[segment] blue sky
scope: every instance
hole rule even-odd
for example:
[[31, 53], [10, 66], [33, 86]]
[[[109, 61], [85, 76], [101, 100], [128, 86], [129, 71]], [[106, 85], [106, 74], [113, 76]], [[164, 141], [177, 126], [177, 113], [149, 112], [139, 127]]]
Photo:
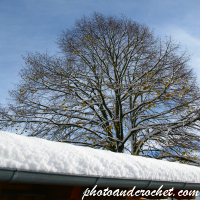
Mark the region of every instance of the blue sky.
[[60, 50], [55, 43], [62, 30], [72, 27], [76, 19], [80, 19], [83, 15], [90, 16], [94, 11], [106, 14], [113, 14], [118, 15], [122, 13], [126, 15], [129, 18], [140, 23], [144, 23], [151, 28], [155, 28], [155, 34], [158, 36], [164, 37], [165, 35], [170, 36], [176, 41], [181, 43], [183, 50], [187, 47], [188, 50], [192, 55], [190, 63], [198, 78], [198, 84], [200, 85], [200, 18], [200, 1], [198, 0], [143, 0], [103, 0], [99, 1], [91, 0], [32, 0], [0, 0], [0, 87], [0, 104], [6, 104], [6, 98], [9, 98], [8, 90], [14, 90], [15, 84], [19, 82], [20, 78], [18, 74], [20, 70], [24, 65], [21, 55], [26, 55], [26, 52], [35, 52], [37, 51], [41, 53], [48, 51], [53, 54]]

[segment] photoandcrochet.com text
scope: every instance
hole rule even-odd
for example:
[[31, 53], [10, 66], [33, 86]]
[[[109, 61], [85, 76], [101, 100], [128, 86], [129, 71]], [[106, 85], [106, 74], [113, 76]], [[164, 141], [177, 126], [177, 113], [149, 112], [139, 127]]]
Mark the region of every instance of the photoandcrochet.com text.
[[[174, 189], [175, 188], [172, 188], [167, 190], [163, 189], [162, 190], [163, 186], [162, 184], [157, 190], [149, 190], [139, 189], [137, 190], [135, 185], [131, 190], [122, 190], [118, 189], [112, 190], [108, 187], [105, 189], [101, 189], [97, 190], [97, 185], [96, 185], [90, 190], [88, 187], [83, 193], [82, 200], [85, 198], [83, 197], [94, 196], [109, 196], [122, 197], [129, 196], [134, 197], [132, 196], [141, 197], [149, 197], [147, 196], [159, 197], [163, 196], [164, 197], [173, 197], [176, 195], [173, 193]], [[178, 192], [178, 196], [198, 196], [198, 191], [196, 190], [181, 190]]]

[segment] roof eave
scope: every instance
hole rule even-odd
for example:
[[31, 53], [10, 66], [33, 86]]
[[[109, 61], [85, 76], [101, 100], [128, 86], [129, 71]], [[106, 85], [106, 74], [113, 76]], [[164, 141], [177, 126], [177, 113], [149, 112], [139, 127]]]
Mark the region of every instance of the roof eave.
[[30, 183], [49, 184], [72, 185], [77, 186], [75, 185], [83, 186], [92, 187], [96, 185], [104, 187], [119, 187], [131, 188], [135, 186], [138, 188], [149, 189], [154, 189], [158, 188], [162, 185], [163, 185], [163, 189], [168, 189], [173, 188], [178, 190], [187, 189], [196, 190], [200, 190], [200, 183], [195, 183], [175, 182], [169, 181], [147, 180], [133, 179], [119, 178], [115, 178], [96, 176], [73, 175], [66, 174], [50, 173], [41, 172], [27, 171], [20, 170], [14, 169], [1, 168], [0, 171], [0, 182], [11, 182]]

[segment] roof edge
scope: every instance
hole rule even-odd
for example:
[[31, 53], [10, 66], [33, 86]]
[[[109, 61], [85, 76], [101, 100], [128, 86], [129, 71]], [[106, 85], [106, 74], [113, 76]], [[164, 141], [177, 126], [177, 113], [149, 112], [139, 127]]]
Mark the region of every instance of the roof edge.
[[43, 172], [25, 171], [16, 169], [0, 168], [0, 182], [11, 182], [30, 183], [49, 184], [70, 185], [74, 185], [92, 187], [96, 185], [104, 187], [119, 187], [131, 188], [135, 186], [137, 188], [150, 189], [154, 189], [158, 188], [162, 185], [163, 185], [163, 189], [168, 189], [173, 188], [179, 190], [183, 189], [200, 190], [200, 183], [193, 183], [177, 182], [169, 181], [147, 180], [134, 179], [118, 178], [114, 178], [97, 176], [75, 175], [66, 174], [50, 173]]

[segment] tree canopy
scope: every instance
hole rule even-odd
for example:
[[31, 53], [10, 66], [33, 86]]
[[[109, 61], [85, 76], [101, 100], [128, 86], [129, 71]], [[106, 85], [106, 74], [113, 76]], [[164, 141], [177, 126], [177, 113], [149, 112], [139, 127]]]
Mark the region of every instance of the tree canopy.
[[200, 161], [195, 153], [200, 150], [199, 119], [200, 119], [199, 104], [200, 93], [193, 73], [188, 64], [189, 56], [169, 37], [163, 39], [156, 38], [153, 32], [145, 25], [140, 24], [125, 17], [105, 16], [95, 12], [90, 18], [84, 17], [76, 22], [73, 28], [62, 32], [58, 40], [58, 44], [61, 51], [59, 55], [52, 56], [47, 53], [29, 53], [24, 57], [25, 67], [20, 71], [21, 80], [16, 89], [10, 92], [11, 98], [8, 108], [1, 108], [0, 112], [1, 116], [0, 122], [2, 130], [10, 127], [18, 133], [64, 142], [87, 146], [100, 149], [105, 149], [117, 152], [128, 152], [132, 154], [185, 163], [200, 165]]

